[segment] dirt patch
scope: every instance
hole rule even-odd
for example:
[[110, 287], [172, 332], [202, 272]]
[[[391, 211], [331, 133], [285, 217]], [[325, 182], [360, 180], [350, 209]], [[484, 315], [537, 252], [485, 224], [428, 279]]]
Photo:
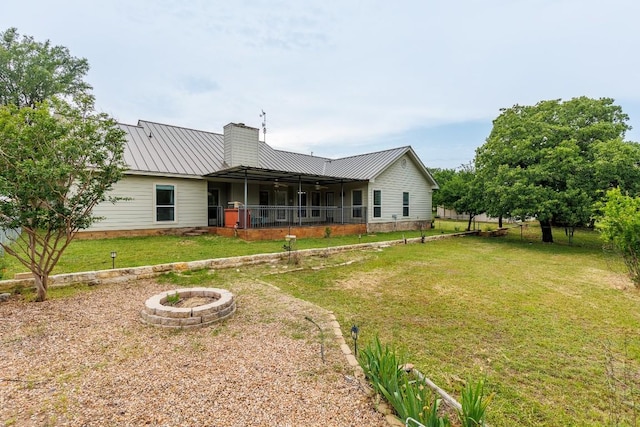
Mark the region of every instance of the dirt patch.
[[374, 292], [388, 285], [389, 281], [396, 274], [390, 270], [376, 269], [376, 270], [365, 272], [358, 272], [354, 274], [347, 279], [337, 280], [334, 287], [341, 289]]
[[174, 307], [178, 307], [191, 308], [200, 306], [212, 303], [218, 299], [211, 297], [197, 296], [193, 297], [181, 298], [177, 303], [173, 304], [168, 304]]
[[585, 281], [602, 284], [615, 289], [622, 290], [633, 289], [634, 285], [628, 275], [607, 270], [592, 268], [585, 268], [584, 271], [583, 277]]

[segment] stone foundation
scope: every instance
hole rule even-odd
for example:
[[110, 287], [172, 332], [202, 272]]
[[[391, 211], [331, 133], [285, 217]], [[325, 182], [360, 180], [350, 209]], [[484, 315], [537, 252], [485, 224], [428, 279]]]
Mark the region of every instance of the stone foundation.
[[420, 230], [420, 227], [423, 226], [425, 230], [431, 228], [431, 220], [415, 220], [411, 221], [386, 222], [382, 223], [368, 223], [368, 232], [382, 232], [405, 231], [411, 231]]

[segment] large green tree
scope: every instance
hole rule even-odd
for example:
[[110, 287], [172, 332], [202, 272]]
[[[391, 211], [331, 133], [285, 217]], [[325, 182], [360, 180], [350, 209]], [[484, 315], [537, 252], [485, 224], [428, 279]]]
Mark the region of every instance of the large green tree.
[[10, 28], [0, 34], [0, 105], [7, 105], [26, 106], [35, 107], [37, 103], [44, 101], [53, 96], [60, 96], [73, 97], [79, 94], [87, 94], [91, 87], [83, 80], [89, 69], [88, 61], [84, 58], [78, 58], [71, 56], [69, 50], [62, 46], [53, 46], [50, 41], [40, 42], [36, 41], [30, 36], [20, 36], [16, 28]]
[[553, 242], [552, 225], [561, 225], [572, 231], [574, 227], [590, 224], [593, 219], [595, 203], [603, 198], [606, 190], [613, 187], [635, 190], [640, 186], [640, 146], [636, 143], [624, 141], [625, 132], [630, 128], [627, 123], [629, 117], [609, 98], [595, 99], [580, 97], [566, 101], [556, 100], [542, 101], [532, 106], [515, 106], [501, 110], [501, 114], [494, 120], [492, 130], [484, 145], [477, 149], [475, 161], [478, 178], [483, 181], [487, 211], [492, 216], [528, 218], [535, 217], [540, 221], [543, 242]]
[[29, 69], [35, 56], [44, 70], [55, 70], [58, 63], [74, 62], [65, 49], [49, 48], [49, 43], [37, 43], [27, 36], [17, 43], [15, 30], [8, 30], [13, 44], [0, 46], [0, 77], [0, 96], [3, 103], [0, 107], [0, 200], [0, 228], [22, 230], [17, 242], [2, 245], [6, 253], [14, 256], [34, 274], [38, 301], [46, 299], [49, 276], [63, 252], [79, 230], [89, 227], [97, 218], [91, 214], [95, 205], [108, 199], [108, 192], [123, 173], [124, 133], [111, 117], [95, 112], [93, 97], [87, 93], [89, 86], [81, 82], [87, 68], [76, 67], [61, 80], [56, 72], [45, 72], [31, 76], [15, 71]]

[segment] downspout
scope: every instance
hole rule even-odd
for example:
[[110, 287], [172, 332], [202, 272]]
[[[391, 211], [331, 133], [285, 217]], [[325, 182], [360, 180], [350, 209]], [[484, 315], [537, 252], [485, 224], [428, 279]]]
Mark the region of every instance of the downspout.
[[247, 213], [248, 215], [247, 208], [248, 191], [247, 170], [245, 170], [245, 171], [244, 184], [244, 228], [246, 229], [248, 228], [247, 219]]

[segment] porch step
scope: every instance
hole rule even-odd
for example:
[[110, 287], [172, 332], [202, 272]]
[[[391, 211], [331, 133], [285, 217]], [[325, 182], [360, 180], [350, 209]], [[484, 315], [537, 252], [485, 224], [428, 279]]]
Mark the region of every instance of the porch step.
[[183, 231], [182, 234], [184, 236], [200, 236], [204, 235], [209, 234], [209, 230], [207, 228], [203, 228], [197, 227], [199, 228], [190, 228]]

